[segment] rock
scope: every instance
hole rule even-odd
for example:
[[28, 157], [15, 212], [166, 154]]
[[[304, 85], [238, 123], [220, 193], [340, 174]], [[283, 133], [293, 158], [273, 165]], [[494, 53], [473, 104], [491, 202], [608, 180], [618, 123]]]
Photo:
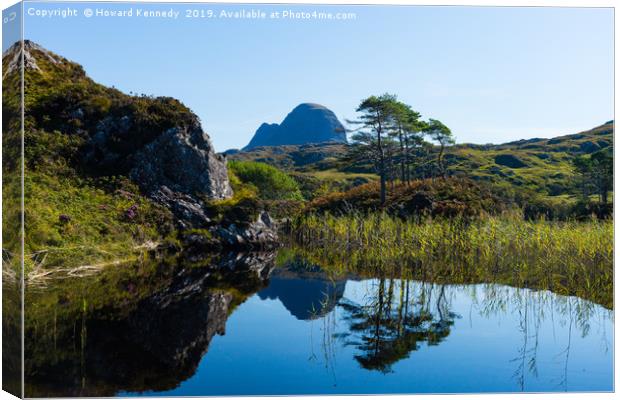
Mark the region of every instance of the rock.
[[203, 195], [210, 199], [225, 199], [231, 197], [233, 193], [228, 178], [225, 158], [215, 153], [208, 136], [198, 125], [190, 128], [171, 128], [143, 148], [135, 157], [134, 166], [130, 173], [130, 177], [147, 193], [156, 191], [164, 186], [175, 192], [190, 195]]
[[512, 168], [521, 168], [529, 166], [516, 156], [511, 154], [500, 154], [495, 157], [495, 164], [506, 166]]
[[253, 148], [263, 146], [292, 145], [315, 143], [334, 142], [347, 143], [346, 133], [344, 127], [333, 112], [322, 105], [310, 103], [303, 103], [299, 105], [288, 114], [281, 124], [270, 124], [264, 123], [259, 127], [251, 141], [243, 150], [247, 151]]
[[35, 43], [29, 40], [24, 40], [23, 44], [19, 41], [12, 45], [7, 51], [3, 53], [3, 60], [6, 58], [10, 60], [5, 71], [3, 78], [12, 73], [20, 71], [22, 64], [22, 49], [23, 51], [23, 66], [25, 70], [42, 71], [38, 65], [35, 55], [37, 53], [43, 57], [49, 62], [53, 64], [57, 64], [61, 61], [58, 59], [47, 50]]
[[256, 221], [243, 226], [233, 223], [227, 226], [218, 226], [210, 228], [212, 235], [220, 241], [223, 247], [234, 248], [255, 249], [272, 249], [278, 247], [278, 241], [277, 226], [269, 214], [263, 211], [259, 215]]
[[86, 147], [83, 157], [83, 161], [87, 164], [104, 171], [117, 168], [122, 165], [129, 164], [131, 160], [124, 157], [114, 148], [109, 143], [118, 143], [118, 138], [127, 138], [130, 134], [133, 122], [130, 116], [125, 115], [121, 117], [116, 117], [108, 116], [97, 123], [95, 132]]
[[205, 213], [205, 206], [203, 202], [191, 195], [173, 191], [166, 186], [162, 186], [157, 190], [151, 193], [149, 197], [155, 202], [171, 210], [174, 215], [177, 219], [177, 226], [182, 229], [193, 228], [206, 228], [211, 221]]

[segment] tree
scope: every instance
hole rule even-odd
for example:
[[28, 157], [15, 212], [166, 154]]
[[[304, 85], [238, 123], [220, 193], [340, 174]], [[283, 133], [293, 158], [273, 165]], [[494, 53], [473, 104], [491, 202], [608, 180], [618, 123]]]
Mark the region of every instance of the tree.
[[599, 202], [607, 205], [609, 192], [613, 189], [613, 154], [607, 149], [590, 154], [591, 155], [577, 157], [572, 161], [575, 171], [581, 175], [581, 189], [582, 195], [586, 200], [593, 190], [599, 197]]
[[595, 184], [599, 197], [599, 201], [603, 204], [607, 204], [608, 200], [608, 193], [613, 189], [613, 154], [609, 151], [603, 150], [590, 154], [590, 161]]
[[381, 205], [384, 205], [386, 200], [386, 183], [390, 173], [391, 158], [389, 156], [393, 149], [394, 144], [389, 135], [393, 121], [393, 117], [394, 105], [396, 101], [396, 95], [384, 94], [380, 96], [371, 96], [361, 101], [356, 111], [361, 114], [358, 120], [346, 121], [351, 124], [360, 126], [355, 132], [351, 139], [354, 145], [352, 149], [354, 156], [364, 156], [371, 160], [374, 165], [376, 171], [380, 177], [380, 199]]
[[592, 169], [592, 165], [590, 157], [584, 156], [580, 156], [573, 159], [572, 163], [574, 168], [579, 175], [580, 173], [581, 187], [581, 194], [584, 199], [587, 199], [589, 195], [589, 190], [590, 180]]
[[[428, 285], [424, 283], [410, 290], [410, 280], [380, 277], [377, 285], [365, 297], [362, 304], [345, 299], [341, 300], [338, 305], [343, 311], [343, 318], [349, 326], [349, 339], [346, 345], [354, 346], [360, 353], [354, 356], [362, 368], [387, 373], [392, 371], [392, 366], [397, 362], [408, 357], [411, 352], [420, 349], [420, 344], [425, 342], [429, 345], [436, 345], [450, 335], [454, 321], [455, 314], [450, 311], [449, 301], [445, 294], [445, 286]], [[439, 288], [435, 303], [431, 303], [434, 293]]]
[[400, 178], [402, 182], [409, 182], [410, 178], [410, 168], [411, 152], [413, 148], [421, 144], [422, 140], [421, 132], [423, 131], [424, 123], [419, 120], [420, 114], [412, 109], [409, 105], [395, 100], [392, 107], [393, 130], [391, 134], [398, 139], [400, 150], [399, 154], [400, 174]]
[[433, 140], [439, 144], [440, 148], [437, 158], [437, 166], [442, 177], [445, 178], [447, 174], [444, 158], [445, 147], [454, 144], [455, 140], [450, 129], [438, 120], [430, 119], [425, 129], [425, 133]]

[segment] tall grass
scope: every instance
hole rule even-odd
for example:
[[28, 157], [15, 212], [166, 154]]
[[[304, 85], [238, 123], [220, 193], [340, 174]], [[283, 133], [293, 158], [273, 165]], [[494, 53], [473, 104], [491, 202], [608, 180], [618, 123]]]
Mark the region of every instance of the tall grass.
[[329, 269], [343, 272], [352, 270], [373, 274], [389, 272], [395, 269], [406, 271], [416, 277], [448, 283], [496, 282], [531, 288], [548, 289], [561, 294], [575, 295], [592, 300], [611, 308], [613, 303], [613, 221], [572, 222], [527, 221], [515, 215], [491, 216], [475, 220], [453, 219], [430, 219], [419, 222], [404, 220], [381, 213], [335, 217], [330, 214], [305, 216], [292, 223], [291, 240], [300, 246], [307, 257]]

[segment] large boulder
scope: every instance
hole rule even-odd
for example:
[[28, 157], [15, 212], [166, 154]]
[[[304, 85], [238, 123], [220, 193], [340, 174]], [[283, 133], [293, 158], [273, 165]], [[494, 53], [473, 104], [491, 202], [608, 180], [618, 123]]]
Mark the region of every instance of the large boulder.
[[210, 199], [225, 199], [231, 197], [233, 193], [228, 178], [226, 163], [224, 156], [215, 153], [208, 137], [199, 126], [189, 128], [171, 128], [143, 148], [135, 157], [134, 166], [130, 173], [130, 177], [147, 193], [155, 193], [165, 186], [173, 192], [177, 192], [189, 195], [200, 195]]
[[263, 211], [259, 213], [258, 218], [254, 221], [248, 224], [237, 224], [233, 223], [227, 226], [217, 226], [210, 229], [212, 236], [217, 238], [223, 247], [228, 248], [247, 248], [257, 250], [273, 249], [279, 246], [276, 222], [270, 217], [268, 213]]
[[287, 116], [281, 124], [270, 124], [264, 123], [259, 127], [251, 141], [244, 149], [246, 151], [256, 147], [264, 146], [295, 145], [330, 142], [347, 143], [346, 132], [344, 127], [333, 112], [327, 108], [321, 105], [312, 103], [302, 103], [293, 109]]

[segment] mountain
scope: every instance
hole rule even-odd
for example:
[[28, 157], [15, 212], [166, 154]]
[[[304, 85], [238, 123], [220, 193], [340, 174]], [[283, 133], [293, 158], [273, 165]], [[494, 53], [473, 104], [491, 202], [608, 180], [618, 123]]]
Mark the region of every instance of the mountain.
[[302, 103], [293, 109], [282, 122], [281, 124], [270, 124], [264, 123], [259, 127], [251, 141], [243, 150], [248, 150], [262, 146], [295, 145], [330, 142], [343, 143], [347, 143], [346, 133], [344, 127], [340, 122], [332, 111], [322, 105], [311, 103]]

